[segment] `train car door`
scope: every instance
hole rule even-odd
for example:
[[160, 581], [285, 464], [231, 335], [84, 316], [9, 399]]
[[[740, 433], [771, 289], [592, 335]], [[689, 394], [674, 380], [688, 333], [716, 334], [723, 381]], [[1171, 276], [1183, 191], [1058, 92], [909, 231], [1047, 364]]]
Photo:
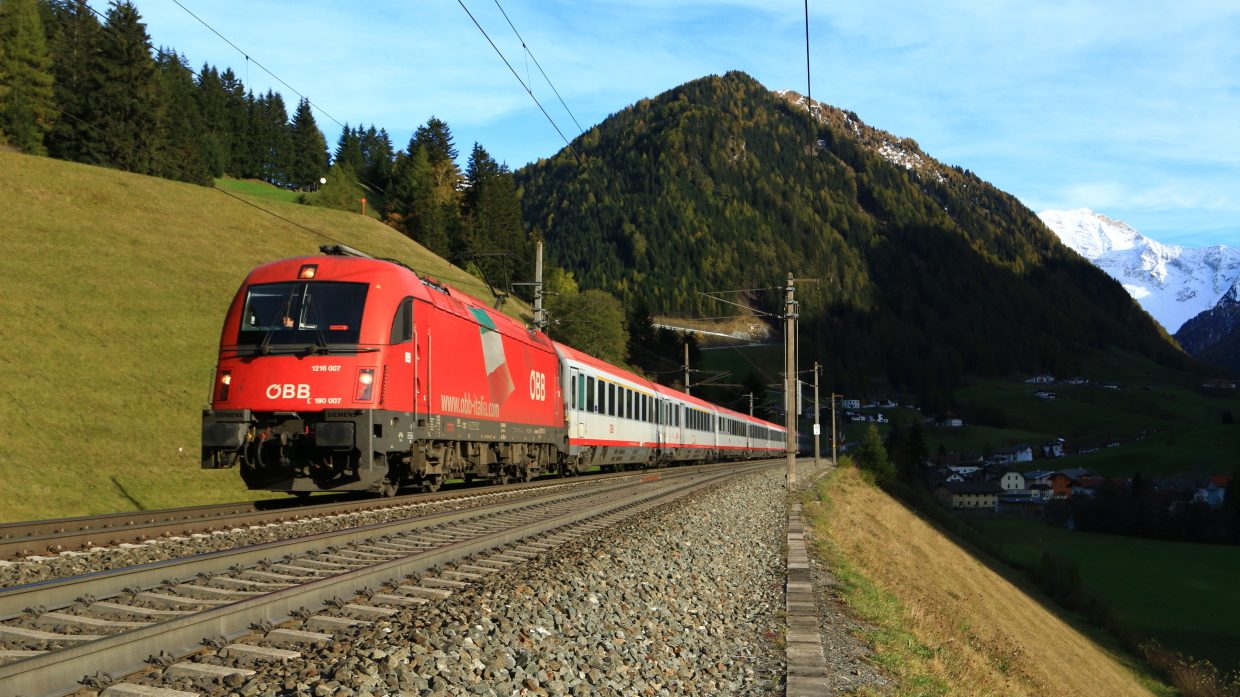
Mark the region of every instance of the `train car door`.
[[664, 401], [662, 397], [656, 395], [652, 400], [652, 407], [654, 414], [656, 445], [660, 450], [664, 450], [666, 443], [666, 436], [665, 413]]
[[[419, 302], [414, 307], [412, 352], [413, 370], [413, 407], [415, 422], [419, 427], [428, 427], [431, 410], [430, 389], [431, 338], [430, 323], [427, 319], [434, 308], [429, 303]], [[419, 314], [423, 320], [419, 322]]]
[[579, 368], [571, 366], [569, 388], [571, 393], [568, 406], [569, 410], [569, 428], [571, 437], [581, 438], [585, 436], [586, 430], [586, 425], [584, 416], [586, 411], [586, 381]]

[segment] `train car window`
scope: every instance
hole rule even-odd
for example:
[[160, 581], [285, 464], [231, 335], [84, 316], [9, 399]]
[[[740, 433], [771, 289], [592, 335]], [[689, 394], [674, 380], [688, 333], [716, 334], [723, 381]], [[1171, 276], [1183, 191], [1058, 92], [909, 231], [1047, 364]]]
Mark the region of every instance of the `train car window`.
[[595, 378], [592, 376], [588, 376], [586, 392], [587, 398], [586, 407], [587, 411], [594, 412], [596, 411], [596, 393]]
[[413, 298], [408, 297], [403, 300], [395, 313], [391, 330], [389, 343], [394, 345], [412, 340]]
[[607, 383], [607, 392], [608, 396], [607, 401], [608, 416], [616, 416], [616, 386], [612, 383]]
[[584, 376], [577, 375], [578, 379], [577, 390], [578, 390], [577, 403], [580, 408], [584, 409], [586, 400], [586, 382]]
[[369, 285], [365, 283], [322, 281], [307, 282], [288, 282], [252, 285], [248, 289], [238, 335], [238, 344], [272, 346], [310, 346], [328, 344], [357, 344], [360, 333], [360, 327]]
[[573, 374], [570, 378], [570, 408], [575, 410], [577, 407], [577, 375]]
[[635, 395], [633, 391], [626, 389], [627, 418], [631, 419], [635, 418], [634, 403], [634, 399]]

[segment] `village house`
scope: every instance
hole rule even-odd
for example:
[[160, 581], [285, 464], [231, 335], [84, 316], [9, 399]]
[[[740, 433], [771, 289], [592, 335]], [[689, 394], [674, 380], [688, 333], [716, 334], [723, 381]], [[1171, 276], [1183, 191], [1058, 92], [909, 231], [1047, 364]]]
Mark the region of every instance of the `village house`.
[[1050, 375], [1038, 375], [1025, 380], [1025, 384], [1052, 384], [1055, 382], [1055, 378]]
[[993, 456], [994, 461], [1007, 464], [1026, 462], [1031, 462], [1033, 459], [1033, 448], [1029, 445], [1024, 444], [996, 450]]
[[861, 409], [861, 404], [860, 400], [856, 399], [841, 399], [840, 404], [841, 408], [846, 409]]
[[1059, 458], [1065, 455], [1064, 450], [1065, 440], [1062, 438], [1058, 438], [1041, 446], [1041, 450], [1043, 458]]
[[1000, 477], [999, 482], [1000, 487], [1003, 491], [1008, 492], [1023, 490], [1026, 488], [1025, 476], [1020, 473], [1015, 471], [1007, 471]]
[[958, 483], [947, 483], [939, 487], [935, 492], [936, 498], [945, 505], [949, 506], [954, 509], [975, 510], [996, 510], [1000, 488], [996, 482], [967, 481]]
[[1210, 476], [1202, 487], [1198, 488], [1194, 495], [1194, 501], [1206, 504], [1212, 508], [1217, 508], [1224, 503], [1226, 496], [1226, 490], [1232, 479], [1232, 475], [1219, 474]]
[[1036, 398], [1046, 400], [1053, 400], [1057, 399], [1057, 394], [1052, 391], [1037, 391], [1034, 395]]
[[1049, 470], [1034, 470], [1023, 473], [1027, 486], [1032, 486], [1036, 484], [1050, 486], [1050, 477], [1056, 472]]

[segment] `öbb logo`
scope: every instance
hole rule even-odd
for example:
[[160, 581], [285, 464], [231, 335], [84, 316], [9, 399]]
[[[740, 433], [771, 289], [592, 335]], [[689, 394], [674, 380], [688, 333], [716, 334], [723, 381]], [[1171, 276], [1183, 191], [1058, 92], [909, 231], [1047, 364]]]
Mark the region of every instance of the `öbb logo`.
[[532, 401], [545, 401], [546, 397], [546, 374], [531, 370], [529, 382], [529, 394]]
[[266, 391], [266, 395], [268, 399], [310, 399], [310, 384], [270, 384]]

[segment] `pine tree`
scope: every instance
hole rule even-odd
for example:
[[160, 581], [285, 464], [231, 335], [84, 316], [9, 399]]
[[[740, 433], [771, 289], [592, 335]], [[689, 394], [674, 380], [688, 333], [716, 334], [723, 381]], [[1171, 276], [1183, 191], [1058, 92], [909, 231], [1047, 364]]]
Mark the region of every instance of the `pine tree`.
[[[181, 56], [170, 50], [160, 50], [158, 62], [160, 85], [160, 100], [163, 106], [157, 126], [158, 150], [152, 162], [152, 175], [205, 185], [211, 184], [213, 175], [208, 153], [209, 148], [192, 75]], [[218, 153], [213, 154], [218, 161]]]
[[279, 186], [289, 186], [291, 182], [290, 174], [293, 148], [287, 113], [281, 94], [269, 90], [266, 94], [251, 100], [249, 112], [250, 124], [249, 131], [257, 167], [251, 176]]
[[222, 176], [230, 159], [233, 133], [228, 122], [228, 104], [229, 96], [224, 87], [221, 76], [214, 66], [204, 64], [197, 75], [195, 96], [204, 131], [202, 135], [206, 165], [212, 177]]
[[416, 129], [410, 144], [410, 151], [415, 144], [426, 148], [428, 159], [433, 166], [438, 166], [446, 162], [455, 163], [458, 154], [451, 131], [446, 122], [432, 116], [425, 125], [420, 126]]
[[376, 210], [386, 213], [393, 173], [393, 146], [390, 138], [385, 129], [376, 130], [372, 124], [362, 138], [362, 146], [365, 162], [365, 168], [362, 174], [363, 185], [369, 187], [371, 194], [377, 197]]
[[52, 128], [55, 117], [52, 63], [48, 48], [43, 21], [35, 0], [2, 0], [0, 4], [0, 142], [5, 141], [25, 152], [36, 154], [46, 154], [45, 136]]
[[248, 116], [248, 101], [245, 87], [231, 69], [226, 69], [220, 76], [221, 89], [224, 94], [224, 110], [221, 121], [214, 126], [224, 150], [224, 171], [234, 176], [243, 176], [242, 171], [253, 171], [255, 160], [251, 143]]
[[875, 424], [870, 424], [865, 434], [857, 457], [858, 463], [862, 469], [872, 474], [878, 484], [884, 484], [894, 478], [895, 469], [890, 461], [881, 437]]
[[101, 130], [103, 160], [96, 163], [141, 173], [150, 173], [157, 142], [156, 125], [160, 120], [159, 82], [155, 63], [151, 56], [150, 40], [137, 9], [131, 2], [115, 3], [108, 11], [99, 54], [100, 86], [96, 96], [96, 107], [91, 110], [94, 123]]
[[318, 128], [308, 98], [302, 98], [299, 102], [290, 127], [291, 143], [291, 158], [289, 164], [289, 185], [299, 189], [310, 189], [317, 186], [320, 178], [326, 174], [328, 167], [328, 159], [326, 139]]
[[54, 1], [50, 7], [49, 31], [55, 102], [61, 112], [46, 140], [49, 154], [54, 157], [85, 162], [104, 162], [103, 140], [94, 128], [96, 101], [93, 97], [99, 93], [102, 75], [99, 53], [101, 49], [103, 28], [84, 0]]
[[343, 127], [337, 143], [335, 152], [332, 161], [333, 166], [338, 165], [347, 166], [352, 172], [356, 173], [364, 171], [365, 165], [360, 128], [354, 130], [346, 123]]
[[525, 279], [531, 276], [532, 247], [525, 232], [518, 193], [511, 174], [506, 167], [496, 162], [480, 144], [475, 143], [465, 174], [466, 187], [462, 203], [462, 234], [455, 240], [454, 251], [458, 256], [481, 252], [490, 255], [478, 259], [479, 267], [492, 284], [499, 283], [510, 284], [513, 279]]

